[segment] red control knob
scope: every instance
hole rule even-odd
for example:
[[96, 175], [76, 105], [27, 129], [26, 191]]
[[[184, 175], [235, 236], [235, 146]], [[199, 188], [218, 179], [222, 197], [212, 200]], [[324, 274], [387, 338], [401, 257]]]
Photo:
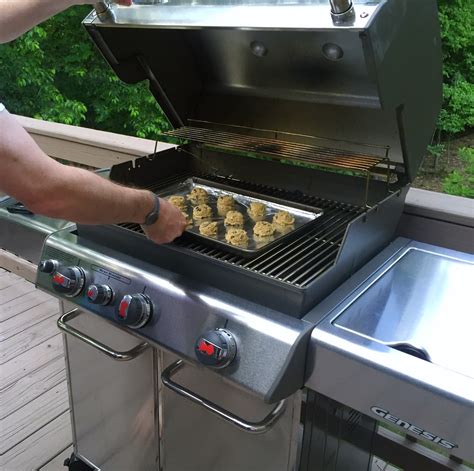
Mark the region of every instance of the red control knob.
[[117, 320], [121, 323], [135, 329], [143, 327], [150, 319], [153, 313], [153, 304], [149, 297], [143, 294], [134, 294], [132, 295], [125, 295], [120, 302], [117, 311]]
[[52, 274], [52, 284], [55, 291], [68, 297], [76, 297], [82, 290], [85, 283], [85, 274], [83, 269], [79, 267], [60, 267]]
[[101, 285], [91, 284], [87, 289], [86, 295], [89, 301], [94, 304], [101, 305], [105, 305], [109, 304], [113, 297], [113, 292], [112, 288], [107, 285]]
[[224, 329], [217, 329], [210, 331], [198, 338], [195, 345], [195, 354], [199, 361], [204, 365], [216, 368], [223, 368], [229, 365], [235, 358], [237, 351], [236, 341], [233, 335], [228, 331]]

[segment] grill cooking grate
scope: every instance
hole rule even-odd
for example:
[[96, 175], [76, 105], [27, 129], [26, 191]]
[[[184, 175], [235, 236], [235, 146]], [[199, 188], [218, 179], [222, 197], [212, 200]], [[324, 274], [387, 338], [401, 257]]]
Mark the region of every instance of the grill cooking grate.
[[[310, 230], [292, 241], [279, 244], [267, 252], [250, 259], [241, 257], [185, 238], [175, 241], [174, 245], [182, 248], [258, 274], [284, 283], [303, 288], [320, 276], [334, 264], [342, 242], [348, 224], [365, 210], [360, 207], [306, 195], [299, 192], [290, 192], [261, 185], [231, 180], [225, 178], [205, 175], [202, 178], [267, 195], [322, 208], [324, 213]], [[139, 225], [133, 224], [119, 224], [123, 228], [144, 234]], [[165, 186], [162, 182], [151, 189], [156, 191], [172, 183], [167, 181]], [[177, 181], [182, 181], [184, 177], [180, 177]]]

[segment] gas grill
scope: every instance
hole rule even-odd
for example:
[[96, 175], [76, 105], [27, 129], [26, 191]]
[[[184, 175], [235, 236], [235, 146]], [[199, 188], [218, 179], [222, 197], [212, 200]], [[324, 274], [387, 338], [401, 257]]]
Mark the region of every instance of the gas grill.
[[[130, 9], [102, 3], [83, 21], [86, 29], [115, 73], [127, 84], [145, 80], [174, 128], [163, 135], [175, 148], [112, 167], [110, 177], [113, 181], [159, 192], [190, 177], [267, 197], [322, 208], [323, 214], [306, 231], [249, 259], [184, 235], [171, 244], [157, 246], [146, 239], [139, 225], [78, 226], [76, 231], [60, 231], [47, 238], [39, 267], [37, 285], [65, 301], [59, 324], [65, 335], [75, 450], [69, 465], [72, 470], [78, 459], [100, 470], [246, 470], [367, 469], [378, 414], [328, 395], [331, 390], [318, 384], [319, 363], [314, 364], [315, 328], [328, 315], [316, 306], [350, 277], [393, 241], [409, 183], [415, 176], [436, 122], [441, 100], [440, 44], [436, 5], [433, 0], [405, 1], [277, 1], [228, 2], [171, 0], [166, 2], [137, 1]], [[458, 440], [453, 455], [470, 458], [468, 447]]]

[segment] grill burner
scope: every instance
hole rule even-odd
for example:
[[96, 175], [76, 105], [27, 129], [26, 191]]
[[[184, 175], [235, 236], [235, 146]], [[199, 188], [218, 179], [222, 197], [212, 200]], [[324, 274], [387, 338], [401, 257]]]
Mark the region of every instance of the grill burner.
[[[265, 253], [250, 260], [201, 243], [192, 242], [183, 237], [174, 243], [179, 247], [193, 252], [258, 274], [300, 288], [304, 288], [331, 267], [335, 263], [348, 223], [365, 211], [360, 207], [306, 195], [302, 193], [291, 192], [266, 186], [219, 177], [206, 175], [201, 178], [243, 189], [295, 202], [322, 208], [324, 213], [310, 230], [299, 237], [287, 243], [282, 243]], [[169, 179], [148, 189], [156, 191], [192, 175], [181, 176], [173, 181]], [[143, 234], [141, 227], [136, 224], [120, 224], [121, 227], [137, 233]]]

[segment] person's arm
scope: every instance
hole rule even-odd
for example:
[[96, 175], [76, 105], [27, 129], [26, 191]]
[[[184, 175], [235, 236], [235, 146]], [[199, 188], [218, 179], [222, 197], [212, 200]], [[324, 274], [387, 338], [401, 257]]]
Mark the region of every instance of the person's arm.
[[[14, 40], [22, 34], [54, 15], [74, 5], [92, 3], [91, 1], [77, 0], [0, 0], [0, 44]], [[131, 5], [131, 0], [115, 0], [115, 3], [128, 6]]]
[[[89, 171], [63, 165], [46, 155], [14, 118], [6, 110], [0, 113], [0, 189], [20, 201], [29, 209], [35, 213], [85, 224], [110, 224], [125, 222], [144, 223], [146, 215], [154, 208], [154, 197], [150, 192], [121, 186], [104, 179]], [[158, 243], [167, 243], [181, 235], [187, 223], [180, 211], [165, 200], [161, 200], [159, 219], [155, 225], [143, 227], [148, 237]]]

